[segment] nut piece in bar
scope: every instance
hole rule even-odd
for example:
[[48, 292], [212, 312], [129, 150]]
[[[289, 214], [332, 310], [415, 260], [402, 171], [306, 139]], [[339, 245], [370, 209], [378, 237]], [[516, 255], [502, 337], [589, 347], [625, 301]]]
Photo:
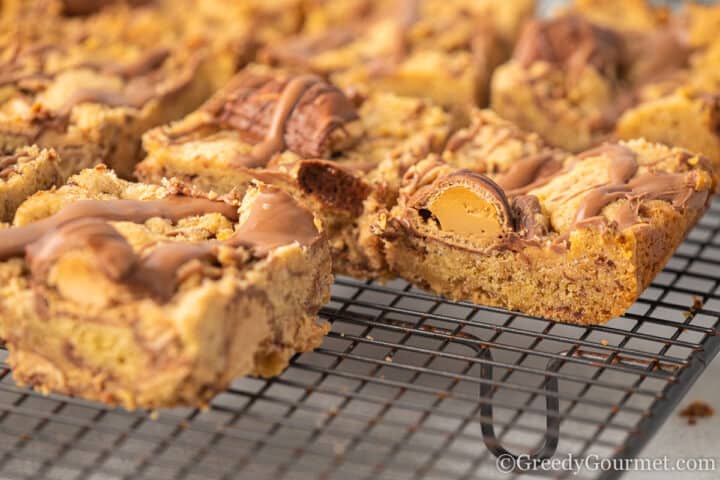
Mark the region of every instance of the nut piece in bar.
[[349, 98], [338, 88], [315, 75], [291, 73], [254, 65], [243, 70], [203, 106], [180, 121], [149, 131], [143, 138], [148, 157], [136, 168], [137, 176], [145, 182], [160, 183], [165, 178], [174, 178], [202, 191], [221, 195], [229, 193], [241, 194], [254, 179], [283, 188], [316, 213], [323, 223], [334, 255], [336, 271], [361, 276], [382, 276], [385, 271], [378, 240], [369, 233], [366, 224], [377, 209], [388, 206], [393, 199], [401, 166], [411, 164], [443, 146], [451, 128], [452, 118], [426, 100], [401, 97], [390, 94], [374, 94], [366, 98]]
[[507, 58], [521, 23], [533, 13], [533, 0], [517, 0], [502, 2], [482, 0], [405, 0], [366, 2], [312, 2], [308, 15], [308, 28], [304, 34], [266, 47], [259, 57], [265, 62], [274, 65], [322, 74], [343, 88], [365, 94], [380, 91], [410, 96], [427, 97], [443, 106], [464, 109], [471, 105], [487, 103], [487, 91], [492, 69]]
[[294, 353], [318, 347], [328, 327], [317, 322], [317, 310], [330, 299], [331, 263], [327, 243], [312, 214], [279, 189], [260, 184], [250, 187], [244, 197], [211, 200], [186, 195], [175, 186], [164, 187], [126, 182], [100, 166], [73, 176], [65, 187], [35, 194], [18, 209], [13, 225], [0, 229], [0, 306], [3, 312], [0, 333], [9, 351], [9, 362], [16, 380], [44, 392], [58, 392], [132, 409], [206, 404], [216, 394], [224, 390], [234, 378], [248, 375], [271, 376], [281, 373]]
[[[447, 159], [465, 167], [461, 170], [434, 154], [411, 167], [405, 175], [396, 207], [378, 214], [373, 230], [384, 239], [384, 248], [391, 271], [415, 284], [450, 298], [506, 308], [541, 317], [580, 324], [600, 324], [624, 312], [646, 288], [703, 213], [716, 186], [709, 160], [684, 150], [638, 140], [609, 143], [577, 155], [551, 150], [552, 155], [527, 154], [518, 158], [517, 151], [537, 152], [538, 145], [528, 144], [524, 149], [500, 148], [494, 153], [493, 169], [488, 169], [483, 157], [471, 158], [482, 150], [472, 148], [456, 149]], [[473, 129], [488, 138], [493, 128], [507, 132], [507, 125], [501, 120], [494, 126], [488, 122], [457, 133], [447, 144], [471, 145], [474, 141], [466, 136]], [[505, 138], [505, 146], [516, 145], [520, 136]], [[465, 169], [475, 163], [476, 172]], [[492, 118], [481, 112], [475, 116]]]

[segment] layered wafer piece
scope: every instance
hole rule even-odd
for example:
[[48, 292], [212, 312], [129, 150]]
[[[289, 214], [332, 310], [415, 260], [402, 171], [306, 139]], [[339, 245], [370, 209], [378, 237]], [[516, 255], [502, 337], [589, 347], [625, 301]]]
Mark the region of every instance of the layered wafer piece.
[[147, 156], [136, 168], [136, 175], [145, 182], [160, 183], [166, 178], [173, 178], [201, 191], [221, 195], [231, 192], [241, 193], [256, 179], [283, 188], [315, 212], [323, 221], [333, 252], [336, 271], [361, 276], [375, 276], [384, 274], [384, 262], [376, 239], [366, 228], [367, 219], [378, 209], [390, 205], [394, 199], [400, 165], [411, 165], [431, 152], [441, 150], [453, 124], [452, 117], [426, 100], [383, 94], [349, 98], [338, 88], [317, 76], [305, 74], [293, 74], [260, 66], [251, 66], [241, 72], [201, 108], [179, 121], [150, 131], [143, 137]]
[[[606, 144], [575, 156], [538, 144], [535, 135], [523, 135], [489, 113], [478, 113], [472, 126], [455, 134], [443, 158], [433, 155], [407, 170], [396, 207], [379, 215], [374, 231], [384, 238], [387, 260], [392, 271], [419, 286], [448, 297], [516, 310], [545, 318], [581, 324], [599, 324], [623, 313], [642, 293], [706, 209], [715, 185], [709, 160], [687, 151], [641, 140]], [[496, 139], [491, 149], [483, 148], [492, 136]]]
[[392, 92], [401, 95], [427, 97], [444, 106], [462, 108], [487, 102], [487, 87], [493, 68], [507, 57], [522, 22], [532, 15], [534, 8], [533, 0], [515, 0], [503, 2], [480, 0], [415, 0], [331, 2], [321, 0], [309, 2], [305, 33], [285, 41], [269, 45], [260, 57], [271, 64], [325, 75], [342, 87], [366, 94], [376, 91]]
[[312, 214], [279, 189], [260, 184], [249, 187], [244, 196], [212, 200], [188, 195], [178, 188], [131, 183], [120, 179], [102, 166], [73, 176], [62, 188], [37, 193], [20, 206], [13, 224], [0, 229], [0, 336], [4, 339], [15, 380], [43, 391], [73, 395], [131, 409], [205, 404], [216, 394], [225, 389], [232, 379], [247, 375], [271, 376], [281, 373], [293, 354], [317, 347], [328, 327], [317, 321], [318, 310], [329, 298], [331, 263], [327, 243]]

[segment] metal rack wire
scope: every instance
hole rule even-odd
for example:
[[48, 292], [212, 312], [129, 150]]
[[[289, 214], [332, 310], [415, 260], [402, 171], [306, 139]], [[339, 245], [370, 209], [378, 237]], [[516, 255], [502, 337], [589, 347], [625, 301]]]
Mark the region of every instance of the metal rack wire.
[[[214, 400], [209, 410], [180, 409], [162, 412], [155, 418], [145, 412], [130, 413], [67, 397], [41, 395], [15, 386], [4, 363], [0, 383], [0, 478], [75, 479], [229, 479], [233, 478], [344, 479], [404, 478], [471, 479], [514, 478], [496, 471], [494, 455], [504, 452], [609, 457], [635, 457], [720, 348], [717, 331], [720, 320], [720, 200], [716, 202], [655, 281], [626, 315], [608, 324], [590, 328], [557, 323], [472, 304], [451, 302], [415, 289], [400, 281], [383, 286], [340, 277], [335, 284], [331, 301], [321, 315], [334, 323], [332, 331], [318, 351], [297, 356], [285, 374], [272, 380], [242, 379]], [[616, 478], [620, 472], [582, 473], [577, 478]], [[565, 479], [571, 473], [555, 472], [552, 476]]]

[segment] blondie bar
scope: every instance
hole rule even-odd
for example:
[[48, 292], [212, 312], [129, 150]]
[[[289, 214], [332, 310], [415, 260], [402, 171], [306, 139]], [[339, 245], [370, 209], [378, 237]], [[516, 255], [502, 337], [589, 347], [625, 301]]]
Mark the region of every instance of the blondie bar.
[[716, 176], [720, 175], [720, 94], [711, 94], [689, 88], [682, 88], [669, 95], [643, 102], [625, 112], [618, 121], [616, 132], [619, 137], [624, 139], [641, 138], [676, 146], [706, 155], [713, 163]]
[[[508, 126], [487, 113], [478, 115], [474, 125], [451, 138], [444, 156], [431, 156], [410, 168], [404, 178], [397, 205], [389, 211], [380, 213], [373, 229], [384, 238], [386, 258], [392, 271], [422, 287], [454, 299], [464, 299], [557, 320], [581, 324], [600, 324], [624, 312], [648, 285], [705, 210], [715, 186], [710, 163], [705, 158], [682, 150], [640, 140], [606, 144], [578, 155], [547, 149], [532, 136], [512, 135]], [[488, 154], [486, 138], [500, 139]]]
[[653, 90], [670, 91], [680, 83], [690, 58], [690, 50], [676, 29], [664, 27], [648, 30], [626, 30], [600, 25], [577, 13], [569, 13], [556, 18], [532, 21], [528, 24], [516, 46], [512, 60], [497, 69], [492, 79], [491, 106], [501, 115], [525, 129], [537, 132], [552, 144], [576, 152], [601, 143], [613, 135], [616, 122], [621, 113], [634, 105]]
[[228, 78], [231, 72], [214, 64], [213, 51], [202, 38], [183, 36], [178, 33], [178, 19], [165, 15], [165, 10], [153, 4], [134, 6], [116, 2], [90, 16], [66, 16], [61, 13], [49, 20], [38, 19], [38, 26], [26, 20], [18, 25], [4, 25], [0, 30], [0, 41], [3, 45], [0, 69], [0, 148], [6, 154], [21, 146], [36, 144], [41, 147], [54, 148], [59, 155], [63, 172], [73, 173], [99, 163], [106, 163], [123, 176], [129, 176], [140, 155], [140, 135], [151, 127], [181, 116], [195, 108], [210, 95], [221, 78]]
[[67, 185], [55, 190], [37, 193], [19, 207], [12, 227], [0, 228], [0, 309], [0, 336], [5, 340], [15, 380], [43, 391], [75, 395], [131, 409], [204, 404], [234, 379], [246, 375], [272, 376], [282, 371], [294, 353], [318, 346], [328, 326], [317, 323], [317, 310], [330, 298], [331, 264], [327, 244], [311, 213], [299, 206], [290, 196], [273, 187], [258, 184], [249, 187], [245, 195], [214, 200], [189, 196], [176, 186], [153, 186], [123, 181], [102, 166], [73, 176]]
[[200, 109], [180, 121], [150, 131], [143, 138], [148, 157], [137, 166], [136, 175], [145, 182], [159, 183], [165, 178], [175, 178], [203, 191], [221, 195], [230, 192], [242, 192], [255, 179], [279, 186], [292, 194], [317, 214], [323, 221], [334, 256], [336, 271], [362, 276], [382, 275], [384, 263], [377, 248], [377, 240], [362, 228], [370, 213], [394, 200], [393, 191], [388, 182], [397, 181], [399, 164], [411, 164], [431, 152], [442, 148], [451, 128], [451, 117], [425, 100], [400, 97], [390, 94], [373, 94], [366, 98], [349, 98], [338, 88], [316, 76], [291, 74], [260, 66], [251, 66], [240, 73]]
[[311, 2], [307, 33], [267, 47], [259, 57], [267, 63], [326, 75], [339, 86], [366, 94], [377, 91], [429, 98], [444, 106], [461, 108], [486, 102], [488, 84], [493, 68], [506, 58], [521, 23], [533, 13], [533, 0], [515, 0], [507, 2], [455, 0], [401, 0], [392, 2], [378, 1], [340, 3], [319, 1]]
[[720, 6], [686, 5], [678, 12], [654, 6], [645, 0], [634, 0], [627, 2], [578, 0], [562, 15], [552, 19], [532, 21], [521, 35], [512, 60], [497, 69], [492, 80], [491, 104], [499, 114], [526, 129], [537, 132], [552, 144], [576, 152], [613, 138], [626, 139], [641, 138], [687, 149], [703, 154], [719, 166], [718, 148], [720, 136], [716, 126], [717, 106], [713, 98], [720, 92], [720, 45], [709, 33], [720, 17]]

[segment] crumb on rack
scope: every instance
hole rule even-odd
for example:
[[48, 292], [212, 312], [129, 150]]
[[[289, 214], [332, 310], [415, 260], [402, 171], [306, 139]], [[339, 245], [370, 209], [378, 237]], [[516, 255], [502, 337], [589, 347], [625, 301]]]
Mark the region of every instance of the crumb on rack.
[[697, 419], [701, 418], [705, 418], [713, 416], [715, 412], [713, 408], [705, 402], [701, 401], [694, 401], [680, 411], [679, 416], [687, 418], [688, 425], [694, 425], [697, 423]]

